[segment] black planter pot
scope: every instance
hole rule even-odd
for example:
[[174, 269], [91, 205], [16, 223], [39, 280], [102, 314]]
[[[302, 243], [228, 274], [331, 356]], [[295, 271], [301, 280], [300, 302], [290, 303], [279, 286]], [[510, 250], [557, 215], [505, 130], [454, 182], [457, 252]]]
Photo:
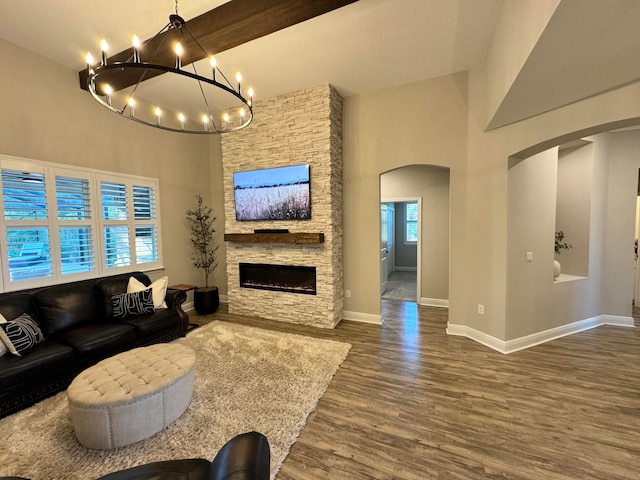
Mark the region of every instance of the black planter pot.
[[213, 313], [219, 308], [219, 293], [217, 287], [210, 287], [206, 288], [202, 287], [203, 288], [197, 288], [194, 292], [194, 308], [198, 314], [203, 315]]

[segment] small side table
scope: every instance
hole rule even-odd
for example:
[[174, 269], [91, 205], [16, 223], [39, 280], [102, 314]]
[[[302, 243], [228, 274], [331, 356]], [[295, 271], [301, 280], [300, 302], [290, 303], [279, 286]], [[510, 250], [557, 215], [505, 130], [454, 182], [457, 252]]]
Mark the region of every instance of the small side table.
[[[176, 285], [171, 285], [166, 288], [176, 290], [182, 292], [186, 300], [186, 295], [188, 291], [194, 290], [198, 287], [196, 285], [188, 284], [174, 284]], [[185, 330], [185, 334], [199, 327], [199, 325], [192, 323], [188, 323]]]
[[187, 292], [191, 290], [195, 290], [197, 287], [196, 285], [186, 284], [177, 284], [166, 287], [169, 289], [179, 290], [180, 291]]

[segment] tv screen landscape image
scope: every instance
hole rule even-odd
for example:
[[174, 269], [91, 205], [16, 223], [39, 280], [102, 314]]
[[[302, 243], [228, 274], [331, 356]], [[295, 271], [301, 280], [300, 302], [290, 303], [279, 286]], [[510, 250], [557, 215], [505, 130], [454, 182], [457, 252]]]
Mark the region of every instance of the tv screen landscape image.
[[233, 177], [236, 220], [241, 221], [276, 220], [307, 220], [311, 218], [310, 177], [309, 165], [297, 165], [293, 166], [280, 167], [240, 172], [234, 172]]

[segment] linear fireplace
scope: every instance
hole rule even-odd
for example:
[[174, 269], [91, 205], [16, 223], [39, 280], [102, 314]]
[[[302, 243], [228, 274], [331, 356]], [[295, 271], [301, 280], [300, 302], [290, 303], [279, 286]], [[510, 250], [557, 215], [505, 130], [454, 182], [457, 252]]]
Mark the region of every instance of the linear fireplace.
[[240, 286], [244, 288], [251, 288], [305, 294], [316, 295], [316, 267], [263, 264], [239, 263], [239, 274]]

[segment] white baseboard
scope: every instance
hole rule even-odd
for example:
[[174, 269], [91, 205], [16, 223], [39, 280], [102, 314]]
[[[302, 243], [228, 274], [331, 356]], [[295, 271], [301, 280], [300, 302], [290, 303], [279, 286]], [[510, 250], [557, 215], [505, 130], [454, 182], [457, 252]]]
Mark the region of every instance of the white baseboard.
[[417, 272], [417, 267], [403, 266], [394, 266], [394, 271], [404, 271]]
[[504, 349], [504, 344], [505, 342], [498, 339], [485, 333], [468, 326], [448, 323], [446, 333], [449, 335], [466, 337], [501, 353], [507, 353]]
[[619, 316], [606, 315], [602, 315], [602, 324], [605, 325], [621, 326], [628, 327], [635, 327], [635, 325], [633, 317]]
[[343, 311], [343, 319], [357, 322], [374, 324], [381, 325], [382, 323], [382, 319], [381, 315], [369, 314], [359, 312]]
[[437, 299], [433, 298], [421, 297], [420, 300], [420, 305], [427, 306], [446, 308], [449, 308], [449, 303], [448, 299]]
[[611, 325], [625, 327], [634, 327], [634, 321], [632, 317], [605, 315], [598, 316], [575, 322], [507, 341], [500, 340], [494, 337], [467, 326], [462, 325], [448, 324], [446, 332], [450, 335], [464, 336], [504, 354], [508, 354], [554, 340], [559, 338], [603, 325]]

